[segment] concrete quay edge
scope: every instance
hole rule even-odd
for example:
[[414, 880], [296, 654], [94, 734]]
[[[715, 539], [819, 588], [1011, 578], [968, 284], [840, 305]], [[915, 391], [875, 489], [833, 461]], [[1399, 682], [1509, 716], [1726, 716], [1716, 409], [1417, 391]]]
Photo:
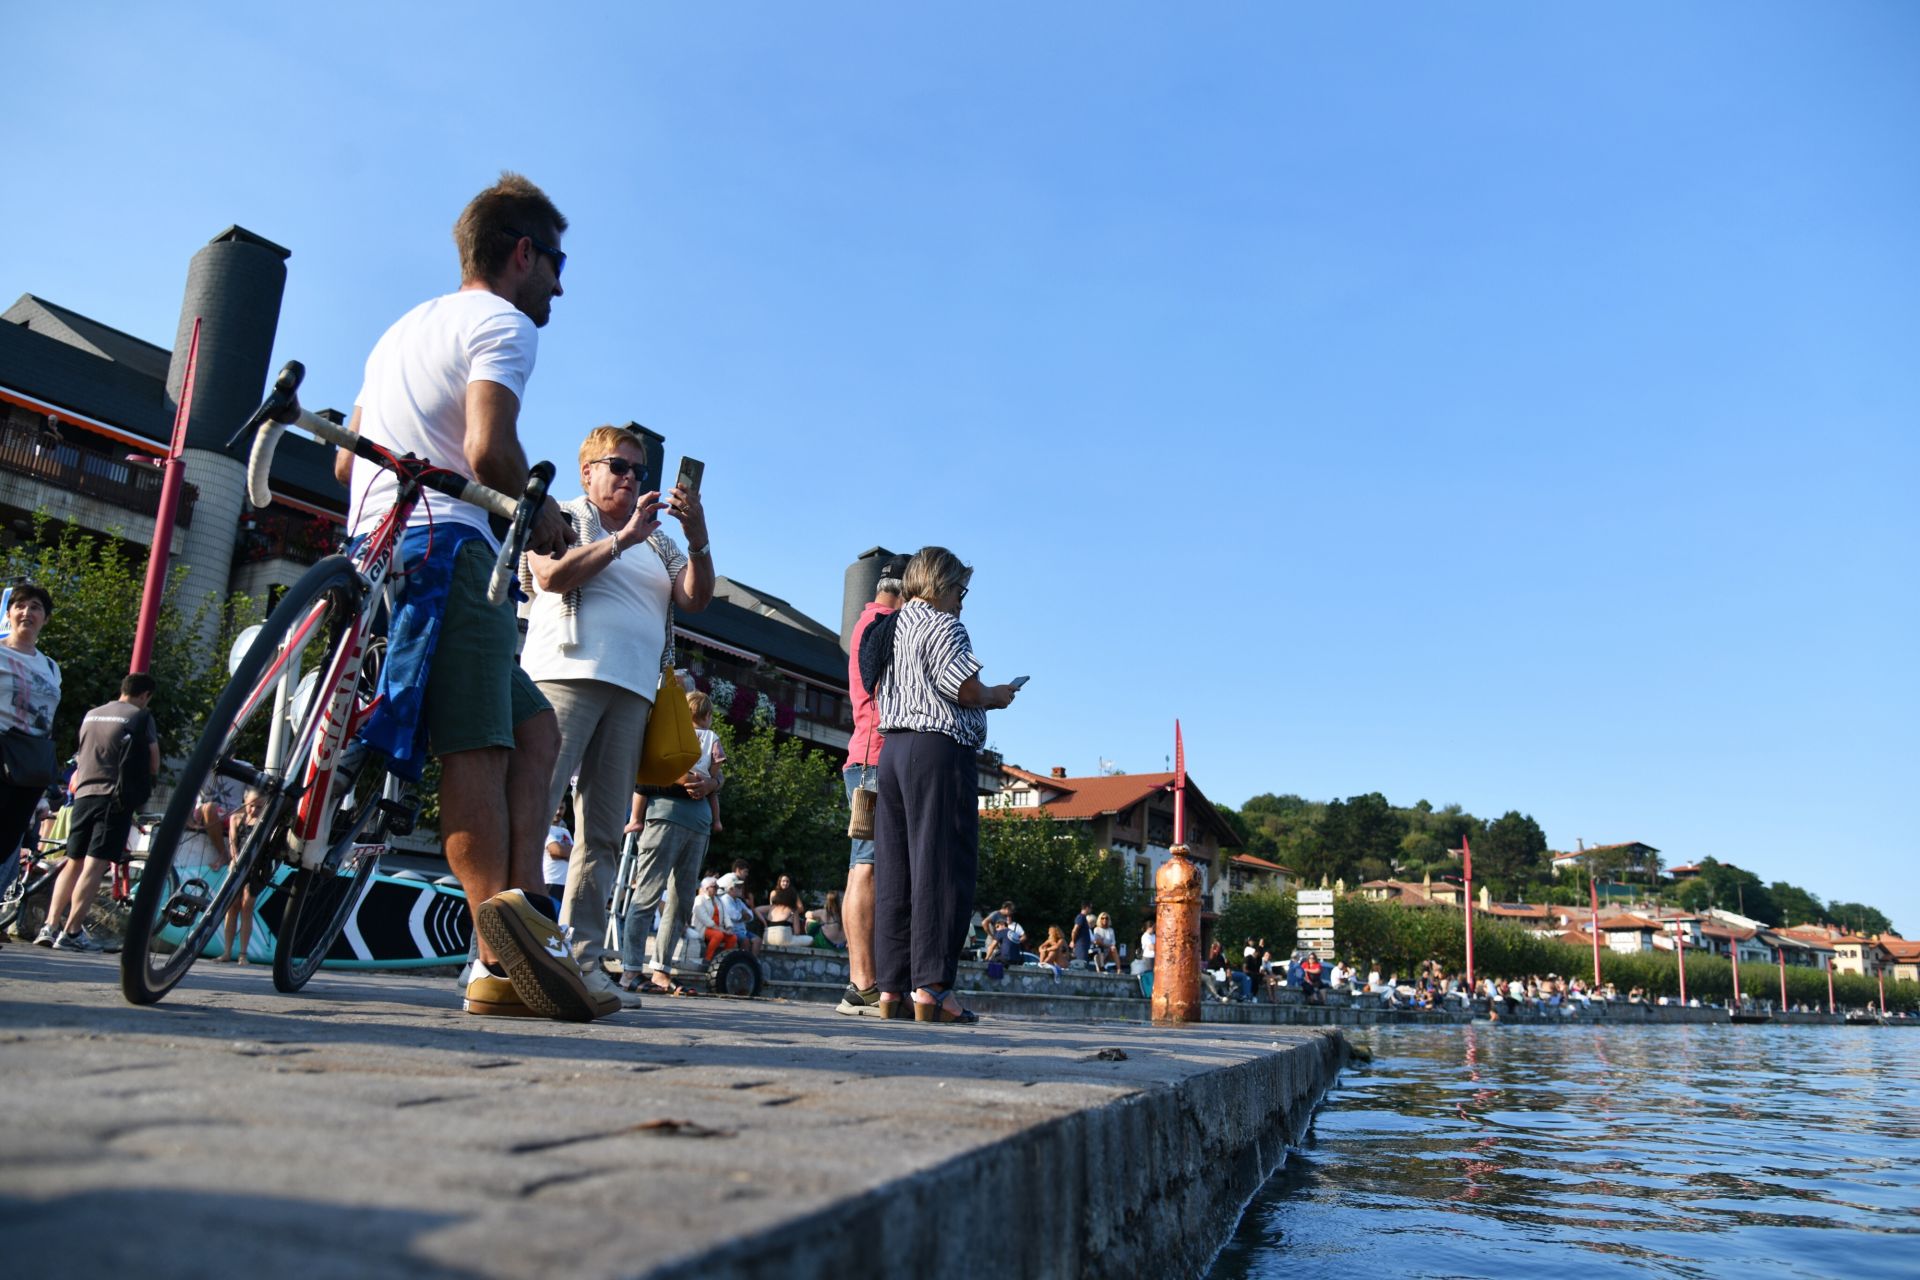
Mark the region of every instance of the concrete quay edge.
[[12, 1080], [49, 1082], [0, 1149], [0, 1221], [14, 1266], [162, 1277], [259, 1270], [278, 1276], [506, 1277], [556, 1272], [573, 1277], [938, 1277], [1202, 1274], [1254, 1194], [1301, 1138], [1348, 1054], [1338, 1031], [1240, 1027], [1157, 1028], [991, 1018], [974, 1028], [941, 1028], [838, 1016], [825, 1006], [777, 1000], [648, 999], [644, 1010], [588, 1026], [462, 1016], [454, 983], [411, 976], [324, 973], [300, 996], [279, 996], [261, 968], [204, 964], [157, 1009], [133, 1009], [118, 997], [112, 959], [10, 947], [0, 954], [0, 1069]]

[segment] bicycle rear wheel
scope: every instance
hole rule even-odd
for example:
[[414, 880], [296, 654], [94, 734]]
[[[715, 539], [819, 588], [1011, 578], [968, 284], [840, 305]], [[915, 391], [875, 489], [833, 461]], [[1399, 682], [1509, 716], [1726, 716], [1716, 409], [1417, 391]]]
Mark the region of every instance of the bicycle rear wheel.
[[[240, 759], [240, 752], [271, 721], [280, 674], [290, 666], [297, 672], [309, 650], [330, 655], [357, 613], [362, 597], [362, 581], [349, 558], [333, 555], [320, 561], [289, 589], [266, 622], [215, 705], [199, 741], [176, 782], [175, 790], [154, 836], [128, 919], [121, 963], [122, 993], [134, 1004], [154, 1004], [176, 986], [206, 946], [261, 859], [283, 848], [287, 827], [298, 806], [303, 781], [296, 751], [283, 779], [267, 776]], [[172, 873], [174, 861], [203, 788], [217, 776], [239, 780], [263, 792], [264, 814], [232, 856], [226, 874], [216, 890], [197, 878], [183, 881]], [[291, 739], [297, 746], [304, 740], [298, 725]]]
[[369, 756], [362, 765], [346, 800], [336, 814], [332, 829], [333, 840], [324, 864], [316, 870], [296, 869], [282, 888], [285, 903], [275, 934], [273, 978], [276, 989], [288, 993], [299, 991], [320, 967], [357, 907], [387, 845], [386, 818], [379, 807], [387, 774], [382, 760]]

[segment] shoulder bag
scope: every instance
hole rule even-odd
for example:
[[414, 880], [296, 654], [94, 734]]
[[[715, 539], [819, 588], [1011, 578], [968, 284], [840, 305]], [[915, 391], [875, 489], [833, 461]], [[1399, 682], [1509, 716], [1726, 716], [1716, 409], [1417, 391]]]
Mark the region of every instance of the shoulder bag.
[[58, 763], [51, 735], [37, 735], [10, 728], [0, 735], [0, 771], [7, 785], [20, 788], [44, 789], [53, 782]]
[[[700, 757], [701, 749], [683, 687], [673, 668], [673, 639], [674, 613], [672, 599], [673, 584], [669, 565], [667, 620], [659, 687], [646, 726], [636, 781], [637, 786], [668, 786], [677, 782]], [[667, 558], [663, 548], [655, 543], [655, 550], [666, 564]]]

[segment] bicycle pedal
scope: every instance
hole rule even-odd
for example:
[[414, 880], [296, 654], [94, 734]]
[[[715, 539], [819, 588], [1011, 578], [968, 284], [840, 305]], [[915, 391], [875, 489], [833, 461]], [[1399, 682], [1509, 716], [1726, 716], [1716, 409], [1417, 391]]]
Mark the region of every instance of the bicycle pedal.
[[212, 897], [210, 889], [205, 880], [195, 878], [185, 881], [169, 899], [161, 913], [168, 923], [180, 928], [189, 928], [200, 915], [211, 905]]
[[398, 800], [383, 799], [378, 802], [378, 808], [386, 820], [386, 828], [389, 835], [402, 836], [411, 834], [416, 826], [421, 802], [417, 795]]

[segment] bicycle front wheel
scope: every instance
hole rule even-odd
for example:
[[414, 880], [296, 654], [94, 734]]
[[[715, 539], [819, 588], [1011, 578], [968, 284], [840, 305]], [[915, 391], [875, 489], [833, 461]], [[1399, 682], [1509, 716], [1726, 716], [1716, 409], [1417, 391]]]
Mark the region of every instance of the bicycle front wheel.
[[382, 761], [368, 755], [336, 814], [332, 826], [332, 841], [326, 861], [318, 870], [296, 869], [283, 887], [284, 905], [275, 933], [273, 980], [277, 989], [288, 994], [300, 990], [323, 963], [357, 907], [386, 847], [386, 819], [378, 809], [387, 775]]
[[[302, 779], [296, 750], [307, 738], [297, 725], [291, 739], [296, 749], [284, 778], [265, 775], [243, 760], [245, 750], [259, 751], [274, 712], [276, 687], [289, 669], [297, 677], [309, 653], [327, 654], [349, 630], [362, 600], [363, 580], [345, 555], [322, 559], [290, 588], [264, 624], [216, 704], [184, 769], [153, 838], [128, 918], [121, 964], [122, 991], [133, 1004], [154, 1004], [176, 986], [205, 948], [267, 852], [284, 848], [287, 828], [299, 804]], [[173, 874], [175, 858], [204, 788], [217, 776], [237, 780], [261, 791], [265, 810], [239, 847], [231, 851], [231, 861], [217, 890], [198, 877], [183, 880]]]

